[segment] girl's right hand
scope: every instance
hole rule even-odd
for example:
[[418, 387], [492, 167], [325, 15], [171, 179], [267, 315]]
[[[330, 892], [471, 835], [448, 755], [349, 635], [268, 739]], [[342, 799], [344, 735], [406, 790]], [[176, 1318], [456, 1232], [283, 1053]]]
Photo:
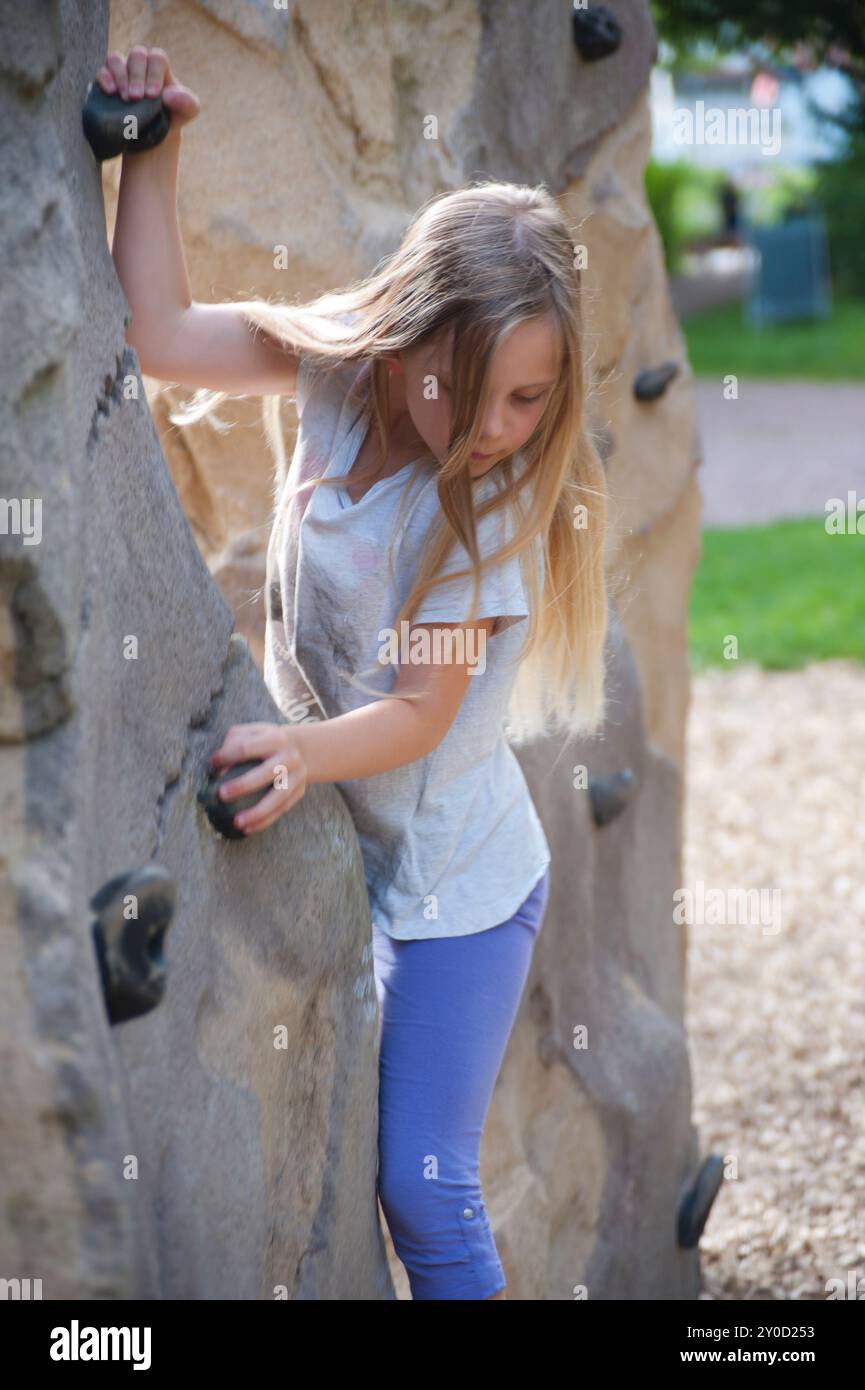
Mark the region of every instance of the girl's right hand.
[[109, 53], [105, 65], [99, 69], [94, 79], [104, 92], [118, 95], [125, 101], [133, 101], [144, 97], [160, 97], [171, 112], [172, 128], [179, 127], [194, 119], [200, 112], [200, 101], [191, 89], [175, 81], [171, 73], [168, 56], [162, 48], [149, 48], [139, 45], [131, 49], [127, 58], [118, 52]]

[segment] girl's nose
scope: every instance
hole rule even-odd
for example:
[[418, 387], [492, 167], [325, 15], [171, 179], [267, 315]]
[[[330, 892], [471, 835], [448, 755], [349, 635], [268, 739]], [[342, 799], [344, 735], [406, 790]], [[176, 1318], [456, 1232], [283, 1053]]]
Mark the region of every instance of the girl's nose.
[[[499, 408], [490, 408], [485, 418], [484, 425], [484, 437], [493, 440], [502, 439], [504, 431], [503, 409]], [[488, 447], [484, 445], [480, 452], [497, 452], [496, 446]]]

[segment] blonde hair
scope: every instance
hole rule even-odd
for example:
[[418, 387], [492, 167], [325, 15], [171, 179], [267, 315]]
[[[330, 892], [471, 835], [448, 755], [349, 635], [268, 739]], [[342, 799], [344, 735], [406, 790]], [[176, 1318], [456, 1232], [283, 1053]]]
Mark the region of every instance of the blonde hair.
[[[480, 573], [513, 555], [519, 555], [529, 595], [529, 623], [507, 716], [509, 738], [518, 744], [551, 732], [578, 736], [596, 733], [604, 718], [608, 601], [604, 562], [607, 516], [604, 468], [585, 421], [586, 383], [581, 328], [581, 290], [573, 237], [558, 203], [544, 185], [532, 187], [489, 180], [434, 196], [415, 213], [399, 248], [357, 284], [299, 305], [257, 299], [239, 305], [249, 322], [301, 357], [310, 372], [349, 362], [369, 362], [370, 401], [382, 443], [382, 454], [364, 473], [352, 472], [352, 482], [373, 482], [385, 465], [388, 442], [388, 369], [382, 355], [422, 346], [453, 329], [451, 441], [437, 474], [441, 522], [423, 547], [419, 571], [393, 626], [410, 617], [423, 597], [443, 581], [440, 569], [457, 541], [468, 551], [473, 585], [472, 621], [476, 618]], [[490, 361], [498, 344], [517, 324], [550, 316], [562, 342], [559, 376], [533, 434], [520, 451], [521, 472], [510, 454], [495, 466], [501, 490], [475, 510], [469, 465], [487, 400]], [[476, 519], [505, 507], [517, 524], [508, 542], [482, 563], [477, 544]], [[287, 478], [285, 446], [279, 418], [280, 395], [263, 398], [263, 424], [277, 464], [277, 493]], [[199, 392], [177, 423], [200, 418], [226, 397], [227, 392]], [[543, 546], [544, 586], [541, 595], [538, 569], [525, 558], [535, 543]], [[296, 488], [345, 483], [345, 476], [310, 480]]]

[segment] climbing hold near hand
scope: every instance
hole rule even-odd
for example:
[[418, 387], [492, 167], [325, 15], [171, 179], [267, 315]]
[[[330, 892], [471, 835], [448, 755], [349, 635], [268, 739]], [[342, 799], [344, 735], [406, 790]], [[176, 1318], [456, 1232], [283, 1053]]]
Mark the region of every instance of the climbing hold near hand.
[[91, 82], [87, 92], [82, 113], [84, 133], [97, 160], [101, 162], [122, 154], [143, 152], [160, 144], [167, 134], [171, 123], [171, 112], [159, 96], [126, 101], [116, 93], [107, 93], [95, 82]]
[[166, 969], [163, 951], [164, 936], [174, 912], [175, 892], [173, 879], [162, 866], [152, 863], [115, 877], [94, 894], [89, 905], [97, 915], [92, 931], [107, 1012], [111, 1025], [142, 1016], [156, 1007], [163, 995], [166, 984]]
[[247, 839], [243, 830], [234, 826], [234, 817], [238, 812], [252, 808], [272, 789], [270, 785], [239, 796], [235, 799], [227, 801], [220, 798], [219, 791], [223, 784], [261, 766], [261, 760], [252, 760], [213, 770], [196, 798], [205, 811], [212, 826], [223, 837], [231, 839]]
[[669, 361], [655, 368], [649, 368], [638, 373], [634, 383], [634, 394], [637, 400], [643, 401], [656, 399], [664, 393], [668, 384], [679, 371], [679, 365], [674, 361]]

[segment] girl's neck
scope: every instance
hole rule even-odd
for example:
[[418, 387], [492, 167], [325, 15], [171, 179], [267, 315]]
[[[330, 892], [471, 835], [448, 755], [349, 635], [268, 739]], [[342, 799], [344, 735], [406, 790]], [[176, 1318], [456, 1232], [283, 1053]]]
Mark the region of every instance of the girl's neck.
[[419, 434], [413, 422], [406, 402], [404, 378], [402, 372], [394, 372], [389, 375], [389, 416], [388, 420], [389, 452], [391, 456], [404, 457], [409, 460], [429, 452], [429, 447]]

